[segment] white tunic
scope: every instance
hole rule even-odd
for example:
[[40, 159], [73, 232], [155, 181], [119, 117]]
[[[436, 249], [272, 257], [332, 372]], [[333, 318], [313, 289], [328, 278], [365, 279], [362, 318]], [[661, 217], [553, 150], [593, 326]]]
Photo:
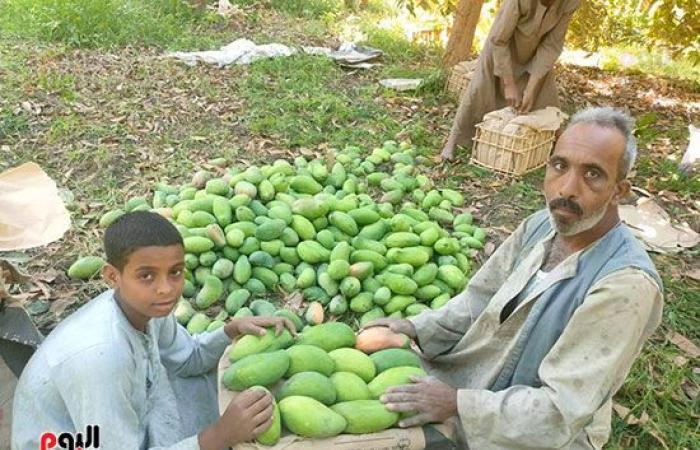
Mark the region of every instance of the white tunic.
[[87, 425], [99, 425], [100, 450], [149, 449], [192, 450], [199, 449], [197, 433], [218, 418], [216, 374], [217, 364], [230, 340], [222, 329], [192, 337], [171, 315], [149, 321], [146, 333], [139, 332], [131, 325], [117, 304], [110, 289], [93, 299], [57, 326], [35, 353], [20, 377], [14, 400], [12, 440], [12, 450], [37, 450], [40, 436], [44, 431], [85, 433]]

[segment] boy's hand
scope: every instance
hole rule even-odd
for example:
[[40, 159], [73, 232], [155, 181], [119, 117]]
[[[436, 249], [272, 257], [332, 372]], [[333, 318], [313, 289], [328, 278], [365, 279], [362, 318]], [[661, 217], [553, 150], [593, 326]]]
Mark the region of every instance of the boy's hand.
[[249, 389], [240, 393], [233, 399], [217, 422], [212, 426], [204, 430], [199, 436], [199, 442], [201, 450], [222, 450], [243, 442], [251, 441], [258, 435], [264, 432], [271, 426], [273, 418], [273, 402], [270, 394], [264, 390], [256, 389]]
[[234, 339], [242, 335], [248, 334], [262, 336], [266, 334], [266, 328], [275, 327], [275, 333], [278, 337], [285, 327], [295, 338], [297, 334], [295, 326], [289, 319], [281, 317], [267, 316], [259, 316], [257, 317], [248, 317], [237, 319], [233, 319], [224, 326], [224, 330], [230, 339]]

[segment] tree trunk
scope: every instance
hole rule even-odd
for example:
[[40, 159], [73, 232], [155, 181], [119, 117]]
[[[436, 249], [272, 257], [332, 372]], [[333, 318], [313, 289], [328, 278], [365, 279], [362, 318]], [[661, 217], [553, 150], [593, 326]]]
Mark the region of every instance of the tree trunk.
[[471, 49], [476, 28], [479, 20], [482, 7], [484, 0], [460, 0], [455, 10], [452, 30], [448, 40], [446, 52], [443, 61], [444, 67], [449, 68], [462, 61], [467, 60], [471, 53]]

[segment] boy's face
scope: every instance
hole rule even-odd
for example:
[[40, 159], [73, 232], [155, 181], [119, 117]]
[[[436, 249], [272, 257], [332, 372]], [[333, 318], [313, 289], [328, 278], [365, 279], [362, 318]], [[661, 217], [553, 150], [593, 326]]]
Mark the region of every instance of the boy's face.
[[103, 270], [103, 275], [106, 280], [118, 293], [126, 313], [141, 322], [150, 318], [166, 316], [173, 310], [182, 293], [184, 282], [184, 249], [180, 244], [169, 246], [151, 246], [139, 248], [129, 255], [126, 263], [121, 271], [108, 263]]

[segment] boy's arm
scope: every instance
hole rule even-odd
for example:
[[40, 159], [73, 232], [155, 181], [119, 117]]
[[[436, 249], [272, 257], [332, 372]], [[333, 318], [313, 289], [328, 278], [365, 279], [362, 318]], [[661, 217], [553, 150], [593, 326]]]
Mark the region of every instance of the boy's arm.
[[267, 328], [274, 328], [279, 335], [285, 328], [295, 337], [296, 333], [293, 323], [286, 318], [265, 316], [236, 319], [231, 320], [224, 326], [214, 331], [192, 336], [180, 325], [176, 321], [172, 314], [157, 323], [162, 328], [158, 331], [161, 360], [168, 370], [180, 376], [195, 376], [208, 372], [216, 367], [224, 351], [231, 341], [243, 335], [250, 334], [260, 336], [264, 335]]
[[170, 315], [159, 321], [160, 328], [158, 338], [161, 360], [164, 365], [170, 372], [180, 376], [197, 376], [208, 372], [216, 367], [226, 347], [231, 343], [231, 339], [226, 333], [223, 327], [213, 331], [191, 336], [175, 319], [174, 315]]
[[[76, 431], [84, 433], [88, 425], [99, 425], [99, 448], [103, 450], [142, 449], [142, 444], [147, 441], [147, 424], [142, 422], [134, 406], [135, 400], [133, 386], [138, 380], [131, 379], [131, 374], [135, 372], [129, 368], [132, 364], [127, 358], [116, 355], [105, 346], [98, 346], [78, 354], [63, 362], [54, 368], [52, 378], [58, 389], [68, 411]], [[194, 435], [167, 447], [150, 447], [149, 450], [199, 450], [198, 436]]]

